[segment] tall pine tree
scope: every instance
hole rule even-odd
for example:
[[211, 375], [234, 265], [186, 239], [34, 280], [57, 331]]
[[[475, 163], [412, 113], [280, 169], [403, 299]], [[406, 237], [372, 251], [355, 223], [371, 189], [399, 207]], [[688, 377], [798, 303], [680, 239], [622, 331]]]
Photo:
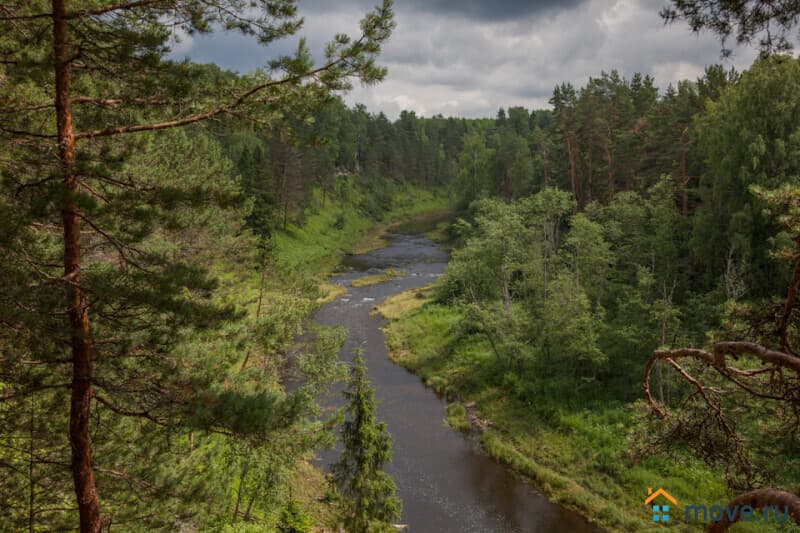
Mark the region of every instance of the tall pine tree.
[[[1, 163], [13, 228], [21, 233], [35, 232], [42, 246], [34, 248], [12, 234], [3, 253], [14, 257], [30, 290], [11, 295], [20, 312], [3, 320], [12, 332], [51, 341], [46, 349], [32, 354], [37, 367], [53, 371], [14, 382], [13, 398], [19, 400], [42, 390], [68, 390], [70, 465], [82, 532], [98, 532], [103, 524], [93, 442], [97, 434], [92, 422], [105, 415], [137, 418], [160, 426], [175, 421], [171, 406], [195, 419], [202, 400], [186, 392], [200, 388], [188, 382], [170, 383], [184, 362], [170, 356], [170, 345], [179, 330], [194, 324], [205, 325], [226, 316], [202, 300], [215, 285], [187, 261], [171, 261], [170, 252], [141, 244], [156, 232], [155, 219], [172, 208], [207, 201], [202, 184], [185, 191], [153, 184], [148, 170], [136, 175], [121, 174], [120, 165], [146, 134], [232, 115], [257, 116], [267, 123], [289, 109], [303, 110], [325, 98], [330, 90], [348, 89], [351, 76], [368, 83], [379, 81], [386, 72], [374, 62], [393, 25], [390, 0], [362, 19], [360, 38], [337, 35], [326, 49], [325, 63], [316, 67], [302, 39], [295, 55], [278, 57], [269, 63], [269, 69], [239, 78], [213, 68], [166, 60], [172, 35], [176, 28], [191, 34], [219, 27], [255, 36], [264, 45], [296, 33], [301, 26], [294, 0], [159, 0], [120, 2], [89, 0], [13, 1], [0, 5], [0, 117], [0, 141], [9, 148]], [[215, 413], [207, 413], [198, 419], [222, 430], [231, 398], [223, 395]], [[12, 369], [32, 359], [21, 350], [4, 362]], [[160, 178], [168, 181], [171, 169], [166, 165]]]
[[368, 533], [391, 529], [391, 523], [399, 518], [401, 510], [401, 501], [395, 496], [396, 489], [394, 481], [383, 469], [384, 464], [391, 461], [391, 438], [384, 423], [376, 421], [374, 391], [365, 376], [366, 370], [362, 353], [357, 351], [350, 373], [349, 385], [344, 394], [347, 401], [346, 419], [341, 428], [341, 435], [344, 447], [341, 458], [332, 468], [333, 476], [332, 481], [341, 506], [343, 526], [350, 533]]

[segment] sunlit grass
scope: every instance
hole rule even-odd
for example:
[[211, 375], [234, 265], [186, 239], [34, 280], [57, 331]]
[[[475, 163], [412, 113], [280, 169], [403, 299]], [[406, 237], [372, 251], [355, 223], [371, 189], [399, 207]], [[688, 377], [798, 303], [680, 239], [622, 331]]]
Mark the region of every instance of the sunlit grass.
[[425, 304], [432, 291], [433, 284], [429, 284], [424, 286], [402, 292], [385, 299], [383, 303], [378, 306], [377, 310], [380, 314], [389, 319], [396, 319], [405, 316], [411, 311]]
[[392, 268], [388, 268], [383, 273], [366, 276], [356, 279], [351, 282], [351, 286], [358, 288], [375, 285], [387, 282], [400, 277], [404, 275], [403, 271]]
[[331, 302], [337, 299], [347, 293], [347, 289], [341, 285], [324, 282], [319, 287], [322, 296], [317, 299], [316, 302], [321, 305]]
[[328, 198], [324, 201], [319, 193], [313, 194], [302, 224], [289, 224], [286, 231], [277, 232], [272, 238], [275, 262], [279, 272], [286, 276], [301, 277], [326, 277], [337, 264], [343, 254], [355, 251], [362, 252], [383, 245], [381, 236], [391, 224], [431, 212], [447, 212], [451, 200], [449, 196], [441, 192], [424, 190], [407, 186], [393, 198], [391, 207], [384, 212], [380, 221], [373, 220], [361, 207], [366, 193], [353, 183], [347, 181], [343, 186], [345, 191], [340, 198]]
[[472, 425], [467, 416], [466, 408], [461, 403], [451, 403], [447, 405], [446, 412], [446, 420], [449, 426], [459, 431], [467, 433], [471, 431]]

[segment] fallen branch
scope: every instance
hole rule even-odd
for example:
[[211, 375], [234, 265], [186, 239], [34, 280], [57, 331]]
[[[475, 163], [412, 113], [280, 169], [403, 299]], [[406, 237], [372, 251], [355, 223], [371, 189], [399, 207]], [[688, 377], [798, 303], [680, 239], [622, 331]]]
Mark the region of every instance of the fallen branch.
[[[739, 495], [729, 502], [727, 506], [730, 510], [738, 507], [739, 511], [743, 506], [750, 506], [754, 511], [770, 507], [777, 508], [781, 514], [785, 508], [793, 520], [800, 525], [800, 498], [794, 494], [774, 489], [758, 489]], [[724, 533], [739, 520], [741, 513], [732, 513], [733, 519], [729, 518], [728, 513], [724, 513], [721, 521], [711, 523], [707, 529], [707, 533]]]

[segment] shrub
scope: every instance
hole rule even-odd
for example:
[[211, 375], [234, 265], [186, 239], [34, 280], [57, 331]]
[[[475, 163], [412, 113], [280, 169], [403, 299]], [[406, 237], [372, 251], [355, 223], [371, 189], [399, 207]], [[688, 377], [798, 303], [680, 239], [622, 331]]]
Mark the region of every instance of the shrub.
[[278, 525], [278, 530], [282, 533], [308, 533], [313, 525], [310, 516], [302, 510], [296, 500], [290, 499], [281, 514], [280, 521]]

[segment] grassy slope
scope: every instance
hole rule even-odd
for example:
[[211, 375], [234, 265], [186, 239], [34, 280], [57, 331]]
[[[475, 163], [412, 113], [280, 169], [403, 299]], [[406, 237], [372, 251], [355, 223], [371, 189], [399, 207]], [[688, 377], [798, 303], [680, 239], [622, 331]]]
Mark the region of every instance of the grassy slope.
[[[690, 456], [670, 459], [655, 457], [634, 464], [628, 453], [635, 419], [631, 408], [622, 406], [595, 407], [581, 412], [564, 412], [546, 421], [535, 415], [532, 408], [508, 396], [501, 388], [485, 385], [495, 380], [486, 378], [493, 364], [490, 348], [482, 338], [472, 337], [456, 340], [451, 329], [461, 318], [457, 309], [430, 302], [430, 288], [407, 291], [390, 299], [378, 309], [390, 320], [386, 329], [387, 343], [393, 360], [419, 375], [428, 385], [467, 405], [472, 421], [489, 420], [489, 428], [479, 436], [483, 446], [492, 457], [533, 480], [551, 499], [577, 511], [611, 531], [658, 531], [666, 529], [653, 523], [649, 508], [642, 504], [648, 487], [663, 487], [677, 498], [681, 512], [684, 504], [723, 504], [731, 495], [720, 480], [721, 476]], [[682, 516], [673, 516], [671, 530], [695, 531], [703, 528], [686, 526]], [[753, 524], [735, 526], [731, 531], [775, 531], [774, 526], [758, 528]], [[448, 412], [451, 425], [463, 424], [462, 410], [450, 408]]]
[[278, 233], [273, 239], [276, 260], [279, 271], [318, 278], [325, 277], [338, 263], [343, 253], [363, 253], [369, 249], [382, 246], [380, 235], [388, 225], [416, 215], [449, 209], [450, 200], [447, 195], [413, 188], [406, 188], [403, 193], [393, 198], [391, 206], [384, 213], [380, 223], [371, 219], [359, 208], [364, 194], [353, 188], [347, 199], [338, 201], [329, 199], [324, 204], [319, 195], [315, 194], [304, 224], [300, 226], [290, 224], [286, 232]]

